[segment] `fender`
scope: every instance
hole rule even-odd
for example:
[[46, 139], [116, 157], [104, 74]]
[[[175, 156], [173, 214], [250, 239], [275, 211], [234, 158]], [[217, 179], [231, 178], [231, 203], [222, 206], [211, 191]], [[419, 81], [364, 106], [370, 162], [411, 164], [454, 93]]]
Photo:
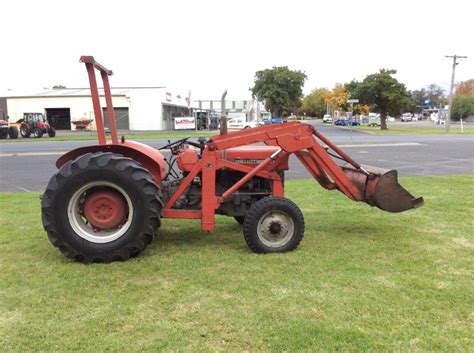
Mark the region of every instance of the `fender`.
[[134, 141], [123, 141], [122, 143], [116, 144], [95, 145], [82, 147], [70, 151], [63, 155], [55, 162], [58, 169], [62, 167], [67, 162], [75, 159], [80, 156], [88, 153], [103, 152], [110, 152], [120, 154], [139, 162], [144, 168], [148, 170], [158, 185], [159, 185], [166, 175], [166, 163], [161, 152], [147, 145]]

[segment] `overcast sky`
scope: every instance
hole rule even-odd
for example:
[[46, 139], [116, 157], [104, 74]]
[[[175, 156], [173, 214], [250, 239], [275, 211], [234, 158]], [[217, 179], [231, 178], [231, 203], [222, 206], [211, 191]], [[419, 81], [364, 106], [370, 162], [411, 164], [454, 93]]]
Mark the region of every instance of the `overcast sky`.
[[456, 54], [470, 56], [457, 66], [456, 81], [474, 78], [474, 7], [470, 0], [428, 1], [405, 0], [367, 1], [302, 1], [298, 0], [274, 1], [210, 1], [206, 0], [128, 1], [61, 1], [43, 0], [37, 1], [3, 0], [1, 6], [0, 94], [8, 89], [27, 91], [60, 85], [71, 87], [88, 87], [85, 67], [77, 62], [81, 55], [92, 55], [101, 63], [114, 71], [111, 86], [165, 86], [192, 90], [192, 99], [218, 99], [225, 88], [230, 99], [248, 99], [256, 71], [274, 66], [286, 66], [306, 72], [308, 77], [304, 89], [305, 94], [317, 87], [332, 88], [335, 84], [363, 78], [381, 68], [392, 68], [398, 71], [396, 78], [410, 89], [419, 89], [433, 82], [449, 89], [452, 61], [443, 56]]

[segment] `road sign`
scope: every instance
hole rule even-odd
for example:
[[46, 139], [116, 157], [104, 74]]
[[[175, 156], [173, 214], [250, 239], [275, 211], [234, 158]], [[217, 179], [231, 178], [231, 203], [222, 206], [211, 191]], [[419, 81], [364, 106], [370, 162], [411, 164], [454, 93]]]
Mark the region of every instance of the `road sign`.
[[359, 103], [359, 99], [350, 99], [346, 101], [348, 102], [346, 103]]

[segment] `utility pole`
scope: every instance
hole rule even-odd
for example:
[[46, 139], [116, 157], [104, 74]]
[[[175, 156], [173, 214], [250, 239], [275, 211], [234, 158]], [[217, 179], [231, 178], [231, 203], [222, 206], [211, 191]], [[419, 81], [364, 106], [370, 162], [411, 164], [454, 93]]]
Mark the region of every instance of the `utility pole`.
[[448, 115], [446, 121], [446, 132], [449, 133], [451, 116], [452, 111], [454, 87], [455, 73], [456, 65], [458, 65], [457, 59], [463, 59], [468, 57], [466, 56], [452, 55], [454, 56], [444, 56], [448, 58], [453, 58], [452, 74], [449, 98], [449, 106]]

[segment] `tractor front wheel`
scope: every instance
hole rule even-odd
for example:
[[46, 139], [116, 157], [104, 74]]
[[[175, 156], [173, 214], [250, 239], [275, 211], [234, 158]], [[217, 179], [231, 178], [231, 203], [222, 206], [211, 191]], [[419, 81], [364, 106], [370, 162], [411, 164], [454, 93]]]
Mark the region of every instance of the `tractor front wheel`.
[[35, 128], [33, 132], [35, 138], [41, 138], [43, 135], [43, 130], [42, 130], [39, 128]]
[[56, 130], [52, 127], [51, 126], [48, 130], [48, 136], [51, 137], [55, 137], [56, 135]]
[[244, 219], [243, 226], [244, 237], [247, 244], [252, 251], [258, 253], [280, 253], [294, 250], [299, 244], [303, 237], [305, 225], [303, 216], [298, 206], [288, 199], [281, 197], [266, 197], [254, 203], [248, 211]]
[[23, 138], [27, 138], [30, 137], [31, 133], [28, 127], [23, 125], [23, 126], [20, 127], [20, 134]]
[[162, 207], [161, 192], [149, 172], [133, 160], [116, 154], [99, 152], [86, 154], [63, 165], [57, 174], [52, 177], [42, 198], [42, 221], [50, 241], [66, 256], [81, 262], [101, 262], [124, 261], [139, 254], [150, 244], [160, 223], [160, 216]]

